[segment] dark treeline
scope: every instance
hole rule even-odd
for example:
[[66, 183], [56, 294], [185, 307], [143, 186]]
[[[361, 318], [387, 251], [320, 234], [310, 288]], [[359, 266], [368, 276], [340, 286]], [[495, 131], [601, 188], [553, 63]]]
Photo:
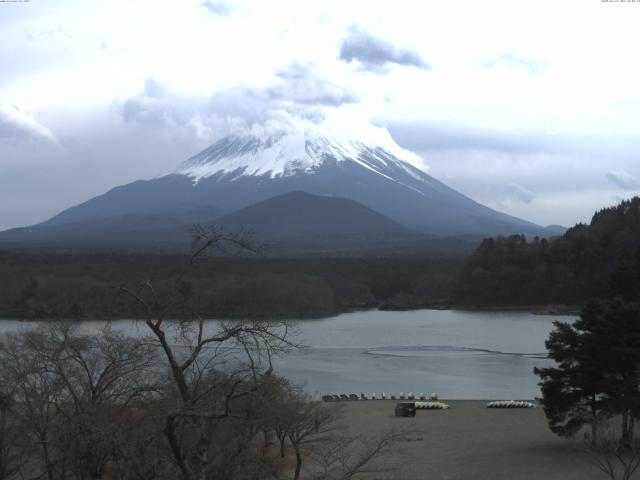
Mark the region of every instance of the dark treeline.
[[[183, 286], [198, 301], [199, 311], [209, 318], [303, 318], [326, 316], [356, 309], [410, 309], [453, 305], [471, 307], [512, 307], [556, 305], [584, 305], [589, 299], [610, 294], [621, 295], [630, 300], [640, 300], [640, 197], [596, 213], [589, 224], [578, 224], [559, 237], [527, 239], [520, 235], [485, 239], [474, 253], [467, 257], [431, 257], [293, 258], [213, 256], [202, 260], [193, 271], [189, 282]], [[141, 312], [133, 301], [116, 294], [118, 284], [151, 280], [165, 287], [184, 266], [190, 257], [175, 255], [109, 254], [38, 254], [0, 252], [0, 316], [6, 318], [140, 318]], [[178, 319], [184, 312], [174, 311], [169, 314]]]
[[562, 304], [576, 305], [585, 303], [588, 299], [611, 294], [623, 294], [629, 299], [640, 299], [640, 204], [640, 198], [636, 197], [616, 206], [597, 211], [589, 224], [578, 224], [561, 236], [548, 239], [535, 238], [529, 241], [522, 236], [501, 237], [485, 239], [477, 250], [467, 259], [456, 288], [455, 301], [466, 305], [501, 306]]
[[[361, 308], [409, 309], [433, 305], [446, 305], [462, 264], [462, 259], [404, 258], [350, 258], [334, 259], [230, 258], [216, 256], [203, 259], [195, 267], [185, 288], [198, 299], [200, 312], [210, 318], [303, 318], [323, 316]], [[0, 316], [7, 318], [68, 318], [72, 319], [141, 317], [142, 312], [134, 302], [118, 294], [114, 288], [123, 283], [139, 282], [149, 279], [165, 287], [185, 265], [189, 256], [96, 254], [92, 255], [43, 255], [8, 253], [0, 253]], [[183, 312], [173, 311], [170, 316], [181, 317]]]

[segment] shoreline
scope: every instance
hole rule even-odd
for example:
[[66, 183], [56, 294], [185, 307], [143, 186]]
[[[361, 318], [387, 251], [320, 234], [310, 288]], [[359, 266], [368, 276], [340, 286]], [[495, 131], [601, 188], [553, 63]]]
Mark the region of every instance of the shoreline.
[[[206, 320], [220, 320], [293, 321], [318, 320], [332, 318], [343, 314], [378, 311], [383, 312], [408, 312], [424, 310], [442, 311], [447, 310], [473, 312], [526, 312], [537, 315], [578, 316], [581, 307], [577, 305], [537, 305], [515, 306], [473, 306], [449, 304], [451, 305], [424, 305], [414, 308], [393, 308], [383, 305], [376, 308], [359, 308], [347, 309], [326, 314], [320, 313], [316, 315], [310, 314], [300, 314], [264, 316], [257, 315], [233, 316], [206, 316]], [[144, 317], [102, 317], [92, 318], [40, 317], [31, 315], [25, 316], [4, 313], [0, 313], [0, 321], [21, 321], [28, 322], [61, 321], [81, 322], [88, 321], [145, 321]], [[189, 320], [184, 318], [173, 318], [172, 321]]]

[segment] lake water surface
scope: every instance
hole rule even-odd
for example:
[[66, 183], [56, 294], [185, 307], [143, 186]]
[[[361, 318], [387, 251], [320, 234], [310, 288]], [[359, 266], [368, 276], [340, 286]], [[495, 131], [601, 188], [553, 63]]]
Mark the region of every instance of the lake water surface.
[[[297, 341], [309, 347], [274, 360], [276, 371], [305, 386], [309, 394], [360, 393], [437, 392], [440, 398], [459, 399], [529, 399], [539, 396], [538, 378], [533, 373], [534, 366], [545, 366], [551, 363], [546, 357], [544, 343], [555, 320], [571, 321], [572, 317], [535, 315], [524, 312], [489, 312], [446, 310], [418, 310], [406, 312], [370, 311], [345, 314], [330, 318], [299, 321]], [[132, 334], [147, 333], [141, 322], [120, 321], [112, 323]], [[24, 322], [5, 320], [0, 322], [0, 332], [12, 331], [30, 325]], [[85, 322], [87, 329], [99, 326], [103, 322]]]

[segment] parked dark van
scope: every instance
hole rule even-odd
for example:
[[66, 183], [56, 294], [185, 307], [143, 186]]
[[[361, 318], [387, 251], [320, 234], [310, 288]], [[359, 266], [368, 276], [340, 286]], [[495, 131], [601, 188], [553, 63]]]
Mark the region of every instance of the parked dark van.
[[414, 417], [416, 414], [416, 409], [415, 402], [398, 402], [395, 407], [395, 416], [410, 417]]

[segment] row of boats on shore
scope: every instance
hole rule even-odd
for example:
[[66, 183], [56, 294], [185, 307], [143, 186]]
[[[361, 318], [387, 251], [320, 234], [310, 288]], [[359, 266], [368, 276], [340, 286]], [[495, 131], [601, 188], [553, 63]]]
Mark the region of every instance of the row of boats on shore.
[[358, 394], [353, 393], [349, 394], [342, 394], [324, 395], [321, 397], [323, 401], [327, 402], [336, 401], [348, 401], [371, 400], [420, 400], [424, 401], [428, 400], [435, 401], [439, 399], [436, 393], [432, 393], [428, 396], [423, 393], [416, 395], [412, 393], [408, 393], [406, 394], [402, 392], [397, 395], [393, 394], [388, 395], [384, 392], [379, 395], [373, 393], [369, 395], [364, 393]]
[[[375, 400], [389, 400], [412, 401], [416, 409], [437, 409], [441, 410], [448, 409], [449, 405], [438, 400], [437, 394], [433, 393], [428, 396], [422, 393], [418, 395], [401, 393], [397, 395], [393, 394], [387, 396], [384, 392], [379, 396], [375, 393], [368, 395], [364, 393], [358, 394], [353, 393], [349, 394], [342, 394], [322, 395], [322, 400], [326, 402], [352, 401]], [[536, 402], [523, 400], [497, 400], [485, 403], [487, 408], [536, 408]]]

